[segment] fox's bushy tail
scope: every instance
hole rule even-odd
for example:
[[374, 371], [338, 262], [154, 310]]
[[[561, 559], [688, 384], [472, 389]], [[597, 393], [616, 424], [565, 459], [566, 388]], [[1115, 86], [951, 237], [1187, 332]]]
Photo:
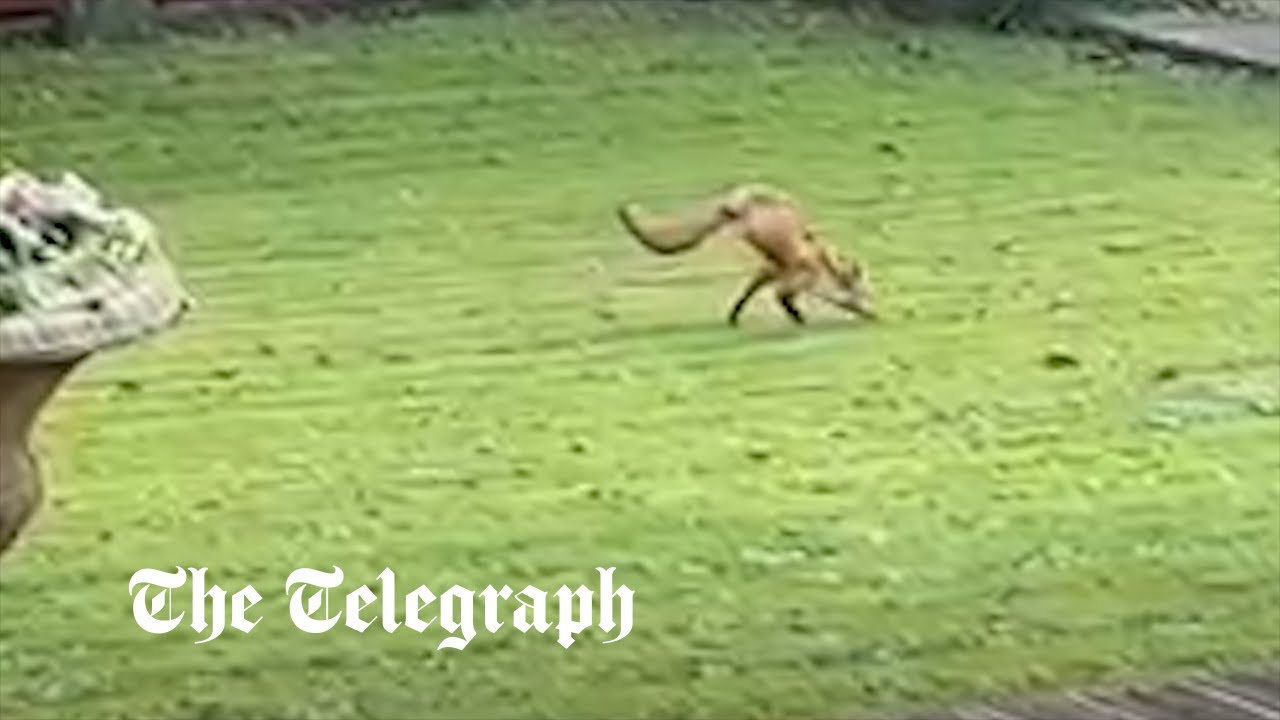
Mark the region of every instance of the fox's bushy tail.
[[674, 215], [662, 216], [646, 212], [633, 202], [619, 206], [616, 212], [621, 223], [634, 238], [653, 252], [666, 255], [679, 253], [691, 250], [724, 226], [731, 219], [722, 214], [719, 203], [710, 203], [695, 212], [687, 213], [682, 217]]
[[753, 183], [735, 183], [723, 187], [691, 209], [680, 214], [659, 215], [645, 212], [636, 203], [626, 203], [617, 208], [617, 215], [624, 226], [633, 237], [653, 252], [661, 254], [673, 254], [687, 251], [701, 244], [704, 240], [740, 218], [753, 207], [791, 202], [786, 194], [768, 185]]

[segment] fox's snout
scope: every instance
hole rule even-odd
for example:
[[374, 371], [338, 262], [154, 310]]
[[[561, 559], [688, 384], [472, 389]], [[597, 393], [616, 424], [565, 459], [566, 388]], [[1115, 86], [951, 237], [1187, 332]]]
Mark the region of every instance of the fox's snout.
[[850, 308], [866, 319], [874, 319], [878, 317], [874, 307], [874, 294], [864, 274], [847, 285]]

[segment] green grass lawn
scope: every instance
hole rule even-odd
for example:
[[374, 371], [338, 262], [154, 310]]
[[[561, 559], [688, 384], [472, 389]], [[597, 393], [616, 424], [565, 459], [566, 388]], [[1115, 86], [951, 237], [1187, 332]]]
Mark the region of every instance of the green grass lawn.
[[[1280, 653], [1280, 92], [1268, 82], [1090, 66], [1049, 42], [855, 24], [824, 14], [773, 22], [754, 12], [576, 4], [522, 12], [442, 15], [382, 26], [325, 25], [297, 33], [69, 53], [5, 49], [0, 67], [0, 156], [41, 169], [75, 168], [161, 221], [201, 307], [177, 332], [93, 360], [52, 407], [42, 434], [52, 494], [23, 545], [5, 560], [0, 597], [0, 717], [24, 718], [823, 717], [1248, 661]], [[775, 181], [797, 194], [832, 238], [871, 265], [885, 321], [867, 326], [812, 305], [814, 323], [797, 329], [762, 295], [734, 331], [722, 320], [750, 265], [728, 243], [675, 259], [648, 255], [616, 226], [611, 210], [622, 199], [663, 205], [739, 178]], [[549, 635], [480, 632], [463, 652], [435, 650], [444, 631], [304, 634], [290, 624], [283, 581], [295, 567], [343, 568], [349, 591], [389, 566], [411, 586], [579, 585], [610, 565], [635, 593], [635, 629], [617, 644], [595, 629], [566, 651]], [[264, 596], [259, 627], [197, 646], [191, 629], [154, 637], [134, 625], [127, 580], [138, 568], [206, 567], [228, 592], [251, 582]], [[1078, 364], [1051, 368], [1049, 352], [1068, 353]]]

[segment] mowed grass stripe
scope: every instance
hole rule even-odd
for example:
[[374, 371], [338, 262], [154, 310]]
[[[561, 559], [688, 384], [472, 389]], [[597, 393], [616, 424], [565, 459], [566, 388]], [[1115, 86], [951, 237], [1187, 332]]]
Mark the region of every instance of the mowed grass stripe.
[[[831, 383], [817, 367], [809, 380], [798, 384], [787, 375], [771, 376], [770, 361], [786, 362], [806, 353], [839, 349], [851, 378], [872, 377], [899, 362], [906, 363], [914, 377], [923, 378], [939, 366], [936, 358], [910, 353], [911, 342], [948, 342], [978, 363], [1010, 359], [976, 320], [955, 328], [956, 319], [940, 315], [917, 322], [910, 340], [894, 337], [884, 328], [861, 328], [857, 337], [846, 337], [845, 322], [837, 319], [812, 328], [807, 343], [778, 318], [756, 320], [762, 327], [737, 333], [718, 326], [659, 326], [651, 328], [664, 349], [637, 353], [626, 340], [643, 328], [607, 327], [578, 336], [569, 331], [529, 333], [500, 321], [480, 332], [463, 320], [426, 332], [409, 330], [383, 331], [375, 335], [383, 349], [366, 349], [356, 343], [371, 336], [359, 331], [360, 317], [343, 331], [330, 324], [272, 326], [255, 332], [250, 328], [233, 347], [217, 342], [217, 335], [190, 336], [188, 342], [221, 354], [214, 362], [167, 362], [150, 371], [145, 365], [120, 376], [85, 380], [84, 390], [109, 391], [124, 379], [145, 386], [146, 392], [129, 403], [139, 412], [194, 383], [201, 392], [262, 392], [256, 384], [281, 372], [301, 378], [317, 372], [345, 383], [290, 387], [286, 381], [271, 388], [271, 396], [292, 404], [348, 397], [351, 383], [389, 390], [445, 381], [460, 388], [515, 385], [508, 376], [519, 367], [547, 380], [571, 381], [576, 377], [609, 379], [613, 370], [651, 380], [655, 368], [692, 369], [713, 360], [726, 372], [736, 368], [750, 371], [748, 378], [723, 377], [707, 387], [742, 385], [744, 394], [773, 394], [774, 388], [819, 387]], [[1162, 368], [1190, 370], [1223, 357], [1233, 333], [1244, 328], [1274, 342], [1275, 334], [1267, 325], [1236, 324], [1222, 326], [1221, 340], [1194, 353], [1181, 353], [1172, 365], [1160, 354], [1194, 337], [1204, 343], [1204, 330], [1177, 335], [1129, 360], [1131, 370], [1108, 383], [1152, 382]], [[1030, 347], [1018, 354], [1027, 367], [1039, 367], [1040, 379], [1025, 379], [1019, 382], [1033, 388], [1055, 372], [1041, 365], [1054, 340], [1063, 345], [1082, 336], [1078, 319], [1056, 332], [1042, 330], [1036, 313], [1028, 313], [1023, 332], [1046, 335], [1041, 351]], [[1153, 333], [1183, 327], [1187, 309], [1152, 317], [1139, 311], [1125, 313]], [[1115, 354], [1092, 345], [1083, 345], [1079, 357], [1085, 367], [1113, 364]], [[1276, 367], [1278, 354], [1238, 355], [1237, 363]], [[1062, 382], [1090, 382], [1095, 379], [1066, 370]], [[723, 346], [743, 335], [756, 339], [751, 347]], [[600, 370], [578, 373], [574, 359]], [[1220, 309], [1228, 318], [1236, 305], [1224, 302]], [[991, 371], [969, 372], [959, 382], [974, 375], [991, 376]]]
[[[278, 355], [295, 360], [276, 363], [246, 356], [209, 365], [176, 366], [161, 375], [142, 372], [121, 373], [116, 379], [85, 383], [83, 391], [102, 398], [131, 397], [129, 409], [119, 411], [122, 417], [152, 416], [162, 419], [174, 401], [215, 408], [229, 416], [269, 409], [339, 414], [343, 406], [357, 397], [386, 400], [407, 393], [431, 396], [430, 383], [447, 383], [458, 391], [505, 392], [511, 387], [504, 376], [533, 362], [530, 373], [540, 381], [591, 387], [597, 384], [638, 387], [663, 380], [663, 375], [627, 368], [599, 373], [555, 368], [573, 357], [591, 356], [582, 362], [607, 367], [612, 360], [627, 360], [624, 351], [590, 349], [576, 354], [571, 347], [522, 359], [523, 353], [465, 355], [443, 366], [432, 362], [429, 355], [421, 360], [384, 358], [306, 346], [277, 348]], [[817, 379], [807, 384], [777, 383], [756, 368], [763, 361], [783, 362], [796, 356], [779, 350], [773, 359], [760, 353], [726, 360], [714, 354], [711, 341], [689, 346], [680, 356], [659, 359], [664, 373], [703, 369], [711, 360], [728, 372], [736, 366], [752, 371], [736, 381], [726, 380], [710, 387], [732, 388], [745, 382], [752, 391], [741, 391], [741, 397], [790, 398], [812, 401], [813, 397], [843, 391], [857, 398], [886, 396], [884, 388]], [[1166, 367], [1155, 362], [1132, 368], [1128, 382], [1147, 382]], [[850, 377], [883, 372], [893, 366], [877, 361], [864, 361], [849, 369]], [[980, 378], [991, 380], [997, 373], [965, 374], [953, 383], [959, 385]], [[847, 352], [871, 354], [874, 343], [842, 348]], [[358, 384], [365, 389], [358, 395], [336, 388], [336, 384]], [[1110, 365], [1110, 359], [1084, 356], [1083, 363]], [[1109, 382], [1106, 386], [1082, 385], [1100, 394], [1114, 389]], [[1030, 366], [1041, 362], [1042, 357], [1028, 353], [1022, 358]], [[934, 369], [925, 366], [903, 377], [920, 377]], [[317, 364], [331, 364], [335, 367], [321, 375], [315, 374]], [[315, 381], [296, 388], [291, 378], [310, 378]], [[881, 436], [893, 429], [878, 422], [874, 432]], [[1141, 397], [1151, 392], [1151, 388], [1133, 391], [1128, 397]], [[127, 386], [138, 386], [141, 392], [120, 389]], [[1022, 382], [1024, 390], [1036, 387]], [[802, 393], [796, 388], [812, 388]]]

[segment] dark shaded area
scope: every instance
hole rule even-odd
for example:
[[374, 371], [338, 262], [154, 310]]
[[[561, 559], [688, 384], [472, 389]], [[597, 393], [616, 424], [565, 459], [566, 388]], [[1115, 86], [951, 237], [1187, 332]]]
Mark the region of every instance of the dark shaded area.
[[93, 41], [130, 41], [146, 39], [163, 30], [200, 34], [226, 34], [250, 25], [293, 28], [338, 17], [360, 21], [385, 21], [426, 13], [462, 12], [522, 4], [528, 0], [18, 0], [0, 3], [0, 35], [11, 42], [49, 42], [61, 45], [75, 45]]
[[[228, 34], [250, 25], [295, 28], [340, 16], [351, 21], [379, 22], [423, 14], [465, 12], [524, 5], [538, 0], [6, 0], [0, 3], [0, 36], [70, 45], [86, 42], [142, 40], [164, 30], [201, 34]], [[965, 23], [1002, 31], [1017, 26], [1036, 26], [1061, 2], [1125, 11], [1186, 9], [1217, 14], [1238, 14], [1255, 0], [1056, 0], [950, 0], [793, 0], [788, 4], [777, 0], [659, 0], [675, 4], [804, 5], [854, 12], [876, 12], [914, 23]], [[608, 2], [638, 3], [650, 0], [540, 0], [571, 3]]]

